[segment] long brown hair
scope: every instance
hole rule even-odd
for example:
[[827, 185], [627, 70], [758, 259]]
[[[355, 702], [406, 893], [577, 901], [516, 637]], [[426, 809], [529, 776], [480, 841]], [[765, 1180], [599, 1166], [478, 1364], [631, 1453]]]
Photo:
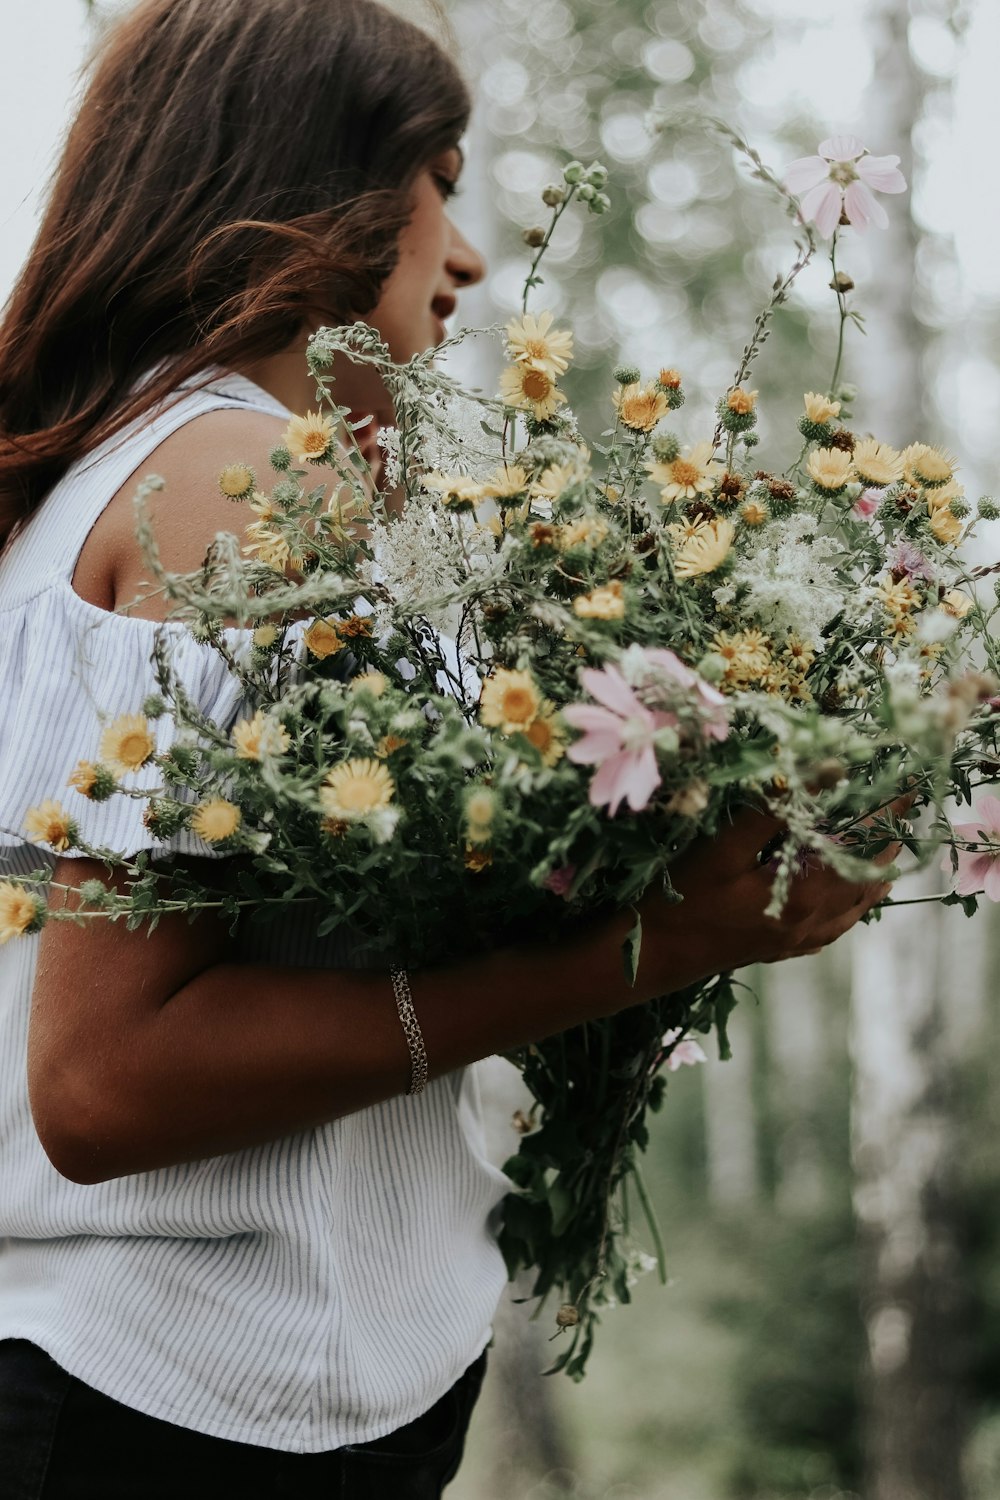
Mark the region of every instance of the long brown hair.
[[[431, 36], [373, 0], [142, 0], [106, 37], [55, 178], [47, 211], [0, 325], [0, 548], [73, 461], [201, 372], [277, 352], [295, 338], [309, 309], [338, 324], [370, 311], [395, 261], [398, 237], [411, 211], [410, 187], [421, 168], [458, 141], [468, 120], [469, 96], [455, 65]], [[155, 376], [136, 388], [140, 377], [156, 366]]]

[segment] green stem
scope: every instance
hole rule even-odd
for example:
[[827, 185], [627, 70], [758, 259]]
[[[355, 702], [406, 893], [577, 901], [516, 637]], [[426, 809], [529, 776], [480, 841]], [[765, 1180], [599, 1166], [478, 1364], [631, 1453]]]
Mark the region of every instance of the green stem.
[[647, 1223], [653, 1243], [657, 1262], [658, 1274], [661, 1285], [667, 1285], [666, 1256], [662, 1236], [653, 1206], [638, 1161], [633, 1158], [631, 1165], [638, 1195]]
[[836, 360], [828, 394], [833, 399], [838, 387], [845, 345], [845, 334], [848, 312], [845, 293], [841, 292], [836, 285], [837, 274], [836, 255], [839, 232], [837, 229], [833, 237], [830, 256], [834, 287], [837, 296], [840, 319]]

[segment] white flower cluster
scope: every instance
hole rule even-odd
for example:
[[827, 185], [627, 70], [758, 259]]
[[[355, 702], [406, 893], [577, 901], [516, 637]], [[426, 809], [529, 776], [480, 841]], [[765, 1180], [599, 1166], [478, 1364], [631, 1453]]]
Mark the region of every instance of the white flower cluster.
[[713, 592], [717, 605], [724, 610], [741, 593], [741, 614], [753, 619], [772, 634], [792, 633], [818, 651], [824, 644], [823, 630], [849, 601], [836, 572], [836, 562], [848, 558], [841, 543], [816, 534], [816, 518], [807, 512], [798, 512], [762, 527], [753, 549], [738, 560], [726, 583]]

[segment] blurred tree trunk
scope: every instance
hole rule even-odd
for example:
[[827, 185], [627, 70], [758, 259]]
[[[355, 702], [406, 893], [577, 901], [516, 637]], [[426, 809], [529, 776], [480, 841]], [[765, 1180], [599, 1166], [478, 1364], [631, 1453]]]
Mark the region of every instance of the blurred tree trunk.
[[[854, 950], [852, 1034], [854, 1089], [852, 1126], [856, 1209], [862, 1251], [862, 1304], [870, 1355], [864, 1382], [865, 1500], [960, 1500], [964, 1493], [961, 1459], [966, 1425], [963, 1385], [964, 1344], [962, 1268], [952, 1189], [955, 1163], [947, 975], [938, 962], [941, 924], [957, 915], [933, 906], [916, 906], [887, 914], [884, 922], [856, 935]], [[863, 299], [879, 312], [871, 323], [880, 379], [866, 381], [874, 399], [859, 426], [873, 425], [879, 436], [898, 445], [917, 437], [922, 413], [914, 399], [926, 372], [927, 336], [912, 308], [919, 234], [902, 198], [888, 203], [891, 227], [875, 248], [880, 268], [876, 295]], [[899, 152], [908, 181], [913, 182], [912, 134], [925, 105], [925, 80], [916, 67], [908, 45], [908, 7], [895, 0], [881, 0], [870, 12], [876, 76], [866, 114], [873, 153]], [[904, 883], [900, 898], [936, 889], [933, 875]]]
[[727, 1211], [740, 1210], [752, 1204], [759, 1194], [759, 1171], [755, 1104], [753, 1091], [754, 1073], [754, 1039], [748, 1001], [736, 1009], [730, 1020], [729, 1031], [733, 1055], [730, 1061], [721, 1064], [714, 1055], [714, 1044], [709, 1044], [709, 1063], [704, 1067], [705, 1117], [708, 1197], [712, 1208]]

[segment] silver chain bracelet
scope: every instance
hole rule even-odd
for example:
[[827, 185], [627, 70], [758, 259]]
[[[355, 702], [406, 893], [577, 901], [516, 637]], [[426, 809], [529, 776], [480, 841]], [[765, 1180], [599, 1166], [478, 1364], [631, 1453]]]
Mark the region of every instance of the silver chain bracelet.
[[428, 1066], [427, 1055], [421, 1030], [414, 1007], [407, 972], [399, 968], [391, 968], [390, 972], [398, 1015], [409, 1049], [411, 1068], [408, 1095], [416, 1095], [422, 1092], [428, 1082]]

